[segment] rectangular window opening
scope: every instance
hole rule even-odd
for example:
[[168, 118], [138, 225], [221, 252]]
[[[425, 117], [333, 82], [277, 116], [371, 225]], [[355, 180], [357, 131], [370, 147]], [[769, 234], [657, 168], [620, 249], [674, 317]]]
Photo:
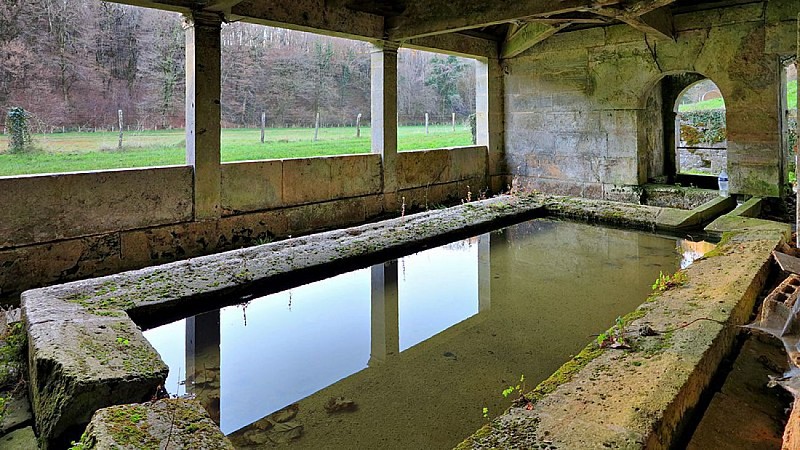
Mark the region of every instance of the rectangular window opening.
[[111, 3], [63, 1], [50, 3], [47, 9], [39, 2], [23, 2], [15, 7], [15, 14], [9, 16], [0, 43], [0, 53], [6, 56], [0, 68], [0, 176], [112, 169], [185, 164], [184, 102], [185, 40], [181, 14]]
[[412, 49], [400, 49], [398, 56], [398, 150], [438, 149], [452, 147], [475, 145], [475, 122], [476, 100], [475, 65], [477, 61], [472, 59]]

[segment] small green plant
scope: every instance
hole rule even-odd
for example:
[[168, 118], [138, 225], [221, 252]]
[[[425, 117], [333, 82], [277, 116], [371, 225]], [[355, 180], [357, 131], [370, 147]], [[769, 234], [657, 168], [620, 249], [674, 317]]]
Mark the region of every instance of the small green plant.
[[624, 320], [620, 317], [618, 317], [613, 327], [597, 336], [596, 341], [599, 348], [630, 349], [631, 347], [625, 337], [625, 325]]
[[271, 236], [267, 235], [267, 236], [257, 238], [254, 242], [255, 245], [264, 245], [273, 242], [274, 240]]
[[526, 405], [526, 409], [531, 410], [533, 407], [532, 401], [525, 394], [526, 389], [525, 380], [525, 375], [521, 375], [518, 383], [514, 386], [509, 386], [502, 391], [502, 395], [507, 398], [516, 392], [518, 396], [513, 403], [515, 406], [519, 406]]
[[482, 416], [483, 418], [488, 420], [489, 418], [489, 410], [487, 407], [483, 407], [482, 410]]
[[525, 381], [524, 374], [520, 378], [519, 383], [515, 386], [509, 386], [502, 391], [502, 395], [506, 398], [517, 390], [523, 396], [524, 388], [524, 379]]
[[129, 339], [121, 337], [117, 337], [116, 340], [117, 344], [124, 346], [126, 346], [130, 345], [130, 343]]
[[131, 423], [136, 424], [142, 420], [143, 418], [143, 416], [139, 413], [133, 413], [132, 415], [131, 413], [130, 419]]
[[671, 289], [685, 285], [688, 280], [688, 277], [684, 271], [680, 270], [671, 276], [665, 275], [662, 271], [652, 286], [652, 289], [659, 292], [663, 292]]

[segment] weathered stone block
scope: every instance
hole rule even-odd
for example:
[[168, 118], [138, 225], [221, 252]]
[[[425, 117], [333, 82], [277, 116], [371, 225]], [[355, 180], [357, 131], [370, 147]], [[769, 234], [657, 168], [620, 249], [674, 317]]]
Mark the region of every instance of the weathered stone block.
[[0, 440], [0, 450], [30, 450], [38, 448], [37, 440], [32, 427], [29, 426], [12, 432], [3, 436]]
[[449, 150], [449, 154], [450, 158], [449, 181], [454, 181], [466, 179], [485, 175], [487, 168], [487, 148], [482, 147], [470, 147], [456, 148]]
[[281, 206], [283, 202], [282, 194], [283, 184], [283, 162], [279, 159], [269, 161], [258, 161], [222, 164], [221, 169], [221, 197], [223, 213], [227, 215], [273, 208]]
[[619, 158], [607, 158], [603, 160], [603, 164], [601, 168], [601, 179], [605, 184], [626, 185], [639, 185], [638, 172], [638, 158], [629, 158], [621, 157]]
[[661, 73], [651, 53], [643, 41], [638, 43], [622, 44], [611, 47], [599, 47], [590, 52], [589, 70], [591, 78], [591, 84], [594, 88], [593, 97], [596, 106], [605, 109], [636, 109], [640, 107], [643, 98], [645, 86], [649, 87], [658, 78]]
[[220, 219], [217, 228], [218, 234], [216, 250], [237, 248], [254, 244], [258, 241], [268, 240], [270, 238], [286, 236], [288, 232], [288, 220], [283, 209], [259, 213], [249, 214]]
[[331, 180], [331, 157], [316, 157], [314, 158], [290, 159], [283, 160], [283, 192], [284, 206], [297, 205], [318, 202], [331, 199], [333, 190]]
[[8, 296], [34, 286], [40, 286], [77, 279], [100, 274], [108, 274], [119, 268], [121, 247], [120, 237], [118, 233], [109, 234], [9, 249], [0, 251], [0, 295]]
[[712, 27], [720, 27], [755, 21], [759, 21], [763, 20], [763, 11], [764, 9], [762, 4], [748, 4], [724, 8], [720, 8], [675, 15], [674, 20], [674, 26], [677, 31], [681, 31], [695, 29], [702, 29]]
[[446, 182], [451, 179], [450, 172], [450, 150], [445, 149], [443, 150], [431, 150], [400, 152], [397, 159], [398, 181], [398, 186], [402, 189], [422, 186]]
[[[698, 59], [705, 46], [708, 34], [705, 29], [699, 30], [689, 30], [679, 33], [677, 38], [677, 42], [665, 41], [659, 41], [654, 48], [658, 63], [662, 71], [669, 72], [693, 72], [695, 67], [695, 63]], [[717, 60], [724, 59], [725, 55], [716, 55]]]
[[782, 194], [780, 185], [778, 181], [781, 175], [778, 167], [767, 165], [752, 165], [740, 164], [729, 164], [730, 192], [732, 193], [743, 194], [766, 197], [777, 197]]
[[80, 295], [69, 301], [55, 298], [49, 290], [32, 290], [22, 294], [22, 311], [27, 328], [29, 349], [30, 393], [36, 425], [43, 448], [62, 448], [72, 440], [77, 438], [95, 410], [118, 403], [141, 402], [154, 396], [159, 385], [163, 385], [168, 369], [157, 353], [135, 325], [120, 308], [97, 310], [82, 305], [92, 294], [87, 292], [86, 299]]
[[78, 237], [93, 234], [172, 223], [189, 220], [192, 213], [192, 177], [190, 167], [171, 167], [12, 177], [0, 177], [0, 209], [4, 212], [0, 225], [0, 248]]
[[379, 193], [381, 189], [381, 160], [380, 155], [374, 154], [350, 155], [330, 158], [331, 170], [331, 200]]
[[122, 260], [127, 268], [170, 262], [178, 259], [210, 253], [216, 249], [219, 235], [216, 221], [207, 221], [203, 222], [191, 222], [161, 227], [129, 231], [121, 233], [121, 250]]
[[179, 450], [183, 449], [204, 450], [233, 450], [233, 446], [199, 403], [193, 399], [165, 399], [147, 403], [120, 405], [101, 409], [94, 414], [81, 441], [86, 450], [97, 449], [105, 449], [136, 450], [146, 448], [156, 448], [164, 450]]
[[340, 200], [311, 205], [303, 205], [286, 210], [287, 226], [289, 234], [298, 234], [332, 228], [334, 223], [339, 227], [364, 222], [366, 212], [363, 198], [355, 198], [351, 199]]
[[603, 193], [602, 198], [606, 200], [637, 204], [641, 204], [643, 192], [642, 187], [638, 186], [605, 185], [603, 185]]

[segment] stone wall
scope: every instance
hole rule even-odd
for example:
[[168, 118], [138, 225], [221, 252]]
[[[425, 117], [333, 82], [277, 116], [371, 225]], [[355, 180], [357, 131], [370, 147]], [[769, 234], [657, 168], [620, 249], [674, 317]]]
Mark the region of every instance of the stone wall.
[[723, 168], [727, 168], [727, 151], [724, 144], [718, 148], [688, 148], [682, 147], [678, 149], [679, 163], [679, 170], [684, 173], [702, 173], [716, 176], [721, 172]]
[[[383, 188], [381, 159], [378, 154], [228, 163], [221, 166], [221, 218], [211, 220], [193, 221], [193, 185], [191, 167], [185, 166], [0, 178], [0, 206], [5, 213], [0, 219], [0, 299], [13, 297], [26, 289], [108, 274], [244, 246], [277, 238], [361, 223], [385, 215], [400, 214], [402, 206], [388, 200]], [[398, 156], [399, 198], [404, 200], [406, 211], [465, 199], [471, 189], [475, 200], [486, 189], [487, 147], [478, 147], [402, 152]]]
[[617, 186], [639, 185], [658, 175], [664, 152], [664, 128], [658, 126], [660, 82], [665, 76], [688, 72], [703, 74], [720, 87], [726, 101], [729, 144], [728, 163], [732, 193], [777, 196], [782, 182], [779, 117], [780, 65], [778, 56], [795, 53], [796, 3], [790, 0], [781, 0], [675, 15], [677, 41], [654, 40], [626, 25], [587, 29], [557, 34], [519, 56], [506, 62], [506, 151], [509, 167], [520, 185], [547, 192], [608, 198]]

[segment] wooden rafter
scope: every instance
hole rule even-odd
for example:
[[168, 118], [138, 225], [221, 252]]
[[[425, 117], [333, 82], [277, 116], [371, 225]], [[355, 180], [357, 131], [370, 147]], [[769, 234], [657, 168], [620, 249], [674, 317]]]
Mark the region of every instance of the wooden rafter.
[[[522, 0], [503, 2], [460, 0], [450, 0], [442, 2], [435, 2], [436, 8], [431, 7], [430, 0], [412, 0], [403, 14], [396, 17], [387, 19], [386, 32], [388, 38], [392, 40], [404, 40], [409, 38], [440, 34], [501, 24], [534, 17], [545, 18], [566, 13], [589, 10], [599, 2], [588, 0]], [[619, 4], [618, 0], [602, 0], [602, 5]]]
[[668, 6], [656, 6], [662, 4], [669, 3], [665, 0], [654, 1], [638, 3], [626, 9], [610, 8], [597, 8], [594, 12], [598, 15], [613, 19], [619, 20], [648, 35], [656, 38], [674, 40], [676, 39], [672, 14]]
[[561, 30], [570, 25], [569, 23], [562, 23], [553, 25], [539, 22], [531, 22], [523, 25], [508, 35], [501, 47], [501, 58], [503, 59], [515, 57], [530, 48]]

